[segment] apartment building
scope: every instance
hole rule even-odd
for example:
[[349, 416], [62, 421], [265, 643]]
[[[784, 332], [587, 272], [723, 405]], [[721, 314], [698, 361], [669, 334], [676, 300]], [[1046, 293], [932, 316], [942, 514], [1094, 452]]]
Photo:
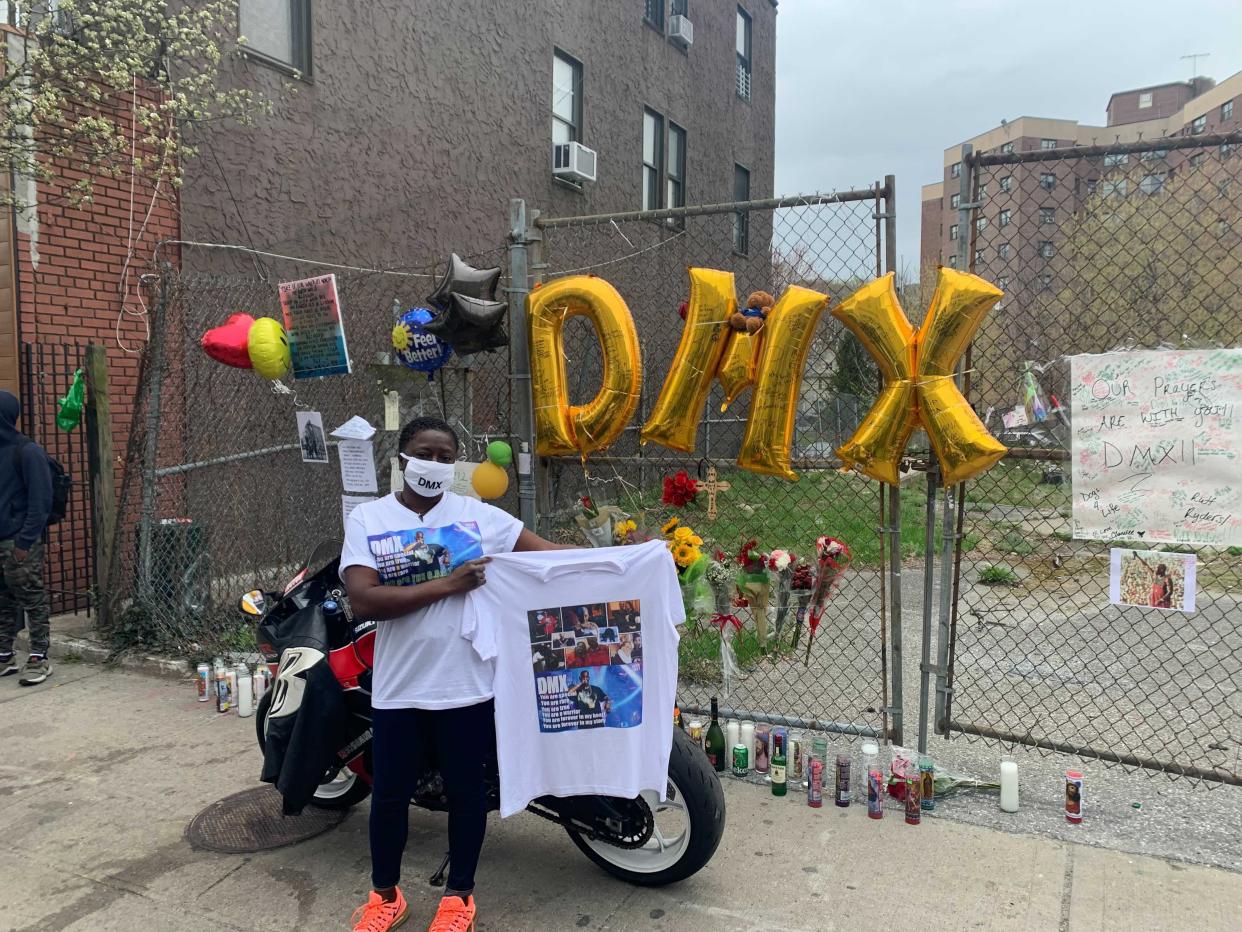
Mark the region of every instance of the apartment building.
[[[274, 111], [252, 127], [219, 126], [202, 135], [199, 158], [189, 168], [182, 198], [183, 234], [191, 240], [249, 245], [275, 252], [345, 262], [424, 261], [452, 250], [468, 253], [504, 243], [509, 198], [522, 197], [547, 215], [584, 214], [771, 196], [773, 181], [776, 0], [616, 0], [610, 3], [541, 0], [510, 6], [482, 0], [434, 5], [434, 12], [397, 0], [358, 4], [313, 3], [309, 0], [241, 0], [239, 30], [246, 40], [232, 77], [275, 101]], [[184, 257], [188, 268], [216, 267], [217, 255], [191, 251]]]
[[[1101, 127], [1070, 120], [1020, 117], [966, 140], [976, 152], [1014, 153], [1082, 145], [1104, 145], [1156, 140], [1167, 137], [1237, 132], [1242, 126], [1242, 71], [1217, 84], [1209, 77], [1113, 93], [1106, 107], [1107, 122]], [[991, 180], [977, 193], [981, 204], [972, 221], [989, 234], [976, 243], [997, 253], [992, 259], [1008, 263], [1017, 244], [1049, 244], [1034, 247], [1047, 252], [1054, 251], [1059, 224], [1102, 184], [1129, 184], [1131, 180], [1109, 181], [1109, 170], [1140, 162], [1151, 166], [1136, 182], [1143, 191], [1159, 190], [1168, 174], [1176, 170], [1184, 157], [1157, 149], [1137, 156], [1103, 156], [1096, 164], [1080, 165], [1073, 171], [1054, 162], [1029, 162], [1012, 165], [1012, 170]], [[920, 266], [924, 270], [958, 265], [959, 239], [971, 231], [961, 230], [959, 213], [962, 142], [943, 150], [942, 180], [922, 187]], [[1220, 159], [1242, 156], [1226, 144], [1213, 154]], [[975, 258], [987, 262], [990, 256], [985, 252]]]

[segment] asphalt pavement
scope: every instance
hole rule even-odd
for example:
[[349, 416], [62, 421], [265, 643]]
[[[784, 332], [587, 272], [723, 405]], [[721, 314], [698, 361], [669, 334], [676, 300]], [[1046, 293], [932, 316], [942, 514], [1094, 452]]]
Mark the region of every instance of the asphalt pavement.
[[[906, 825], [894, 810], [876, 823], [860, 807], [809, 809], [800, 793], [774, 799], [765, 785], [725, 778], [728, 825], [717, 856], [699, 875], [673, 888], [641, 889], [613, 880], [584, 859], [557, 827], [527, 814], [492, 823], [479, 875], [480, 930], [658, 930], [732, 932], [780, 927], [788, 932], [916, 927], [924, 929], [1221, 930], [1237, 928], [1242, 909], [1242, 875], [1226, 869], [1097, 847], [1105, 814], [1089, 810], [1085, 825], [1042, 831], [1060, 817], [1054, 792], [1033, 785], [1024, 798], [1020, 821], [988, 816], [1007, 831], [978, 824], [996, 805], [986, 796], [944, 803], [918, 827]], [[0, 859], [0, 928], [40, 930], [229, 930], [342, 929], [369, 887], [365, 802], [334, 829], [299, 845], [245, 856], [196, 851], [184, 837], [189, 821], [212, 802], [256, 784], [259, 762], [251, 721], [196, 703], [191, 682], [61, 660], [52, 679], [42, 687], [21, 689], [12, 678], [0, 681]], [[409, 929], [426, 928], [437, 894], [427, 883], [444, 851], [444, 816], [413, 810], [404, 882], [414, 907]], [[1189, 851], [1199, 843], [1190, 824], [1181, 843]]]

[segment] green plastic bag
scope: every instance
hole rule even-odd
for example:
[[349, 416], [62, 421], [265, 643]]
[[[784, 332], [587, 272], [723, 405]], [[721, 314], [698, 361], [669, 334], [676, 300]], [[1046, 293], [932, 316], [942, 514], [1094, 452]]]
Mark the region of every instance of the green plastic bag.
[[81, 420], [85, 395], [84, 372], [79, 368], [75, 373], [72, 383], [66, 395], [58, 401], [60, 405], [57, 417], [57, 425], [66, 432], [70, 432], [78, 426]]

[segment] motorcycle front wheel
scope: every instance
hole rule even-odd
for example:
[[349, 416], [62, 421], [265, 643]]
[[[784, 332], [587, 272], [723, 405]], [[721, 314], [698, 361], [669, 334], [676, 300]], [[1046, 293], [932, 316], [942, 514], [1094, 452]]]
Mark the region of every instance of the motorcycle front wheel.
[[[348, 767], [343, 767], [334, 774], [329, 773], [325, 774], [325, 782], [318, 786], [310, 803], [318, 808], [342, 810], [351, 808], [368, 797], [371, 791], [370, 786]], [[256, 711], [256, 735], [261, 752], [265, 748], [265, 724], [272, 693], [268, 692], [261, 698]]]
[[656, 792], [643, 792], [642, 798], [653, 815], [654, 828], [648, 841], [639, 848], [623, 848], [586, 837], [570, 828], [566, 830], [576, 846], [592, 861], [609, 874], [629, 883], [641, 886], [661, 886], [684, 880], [697, 872], [711, 859], [722, 837], [725, 823], [725, 802], [722, 787], [705, 754], [688, 735], [675, 727], [668, 769], [667, 801], [661, 803]]

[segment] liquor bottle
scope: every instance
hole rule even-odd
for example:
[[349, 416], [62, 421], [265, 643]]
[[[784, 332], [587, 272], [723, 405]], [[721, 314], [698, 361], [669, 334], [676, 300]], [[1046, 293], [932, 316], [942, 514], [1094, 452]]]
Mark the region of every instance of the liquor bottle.
[[787, 761], [784, 735], [776, 735], [773, 742], [773, 751], [770, 763], [770, 773], [772, 793], [775, 796], [785, 796], [787, 792]]
[[728, 769], [727, 752], [724, 732], [718, 721], [718, 702], [714, 696], [711, 701], [711, 721], [705, 736], [705, 749], [709, 760], [717, 772], [723, 772]]

